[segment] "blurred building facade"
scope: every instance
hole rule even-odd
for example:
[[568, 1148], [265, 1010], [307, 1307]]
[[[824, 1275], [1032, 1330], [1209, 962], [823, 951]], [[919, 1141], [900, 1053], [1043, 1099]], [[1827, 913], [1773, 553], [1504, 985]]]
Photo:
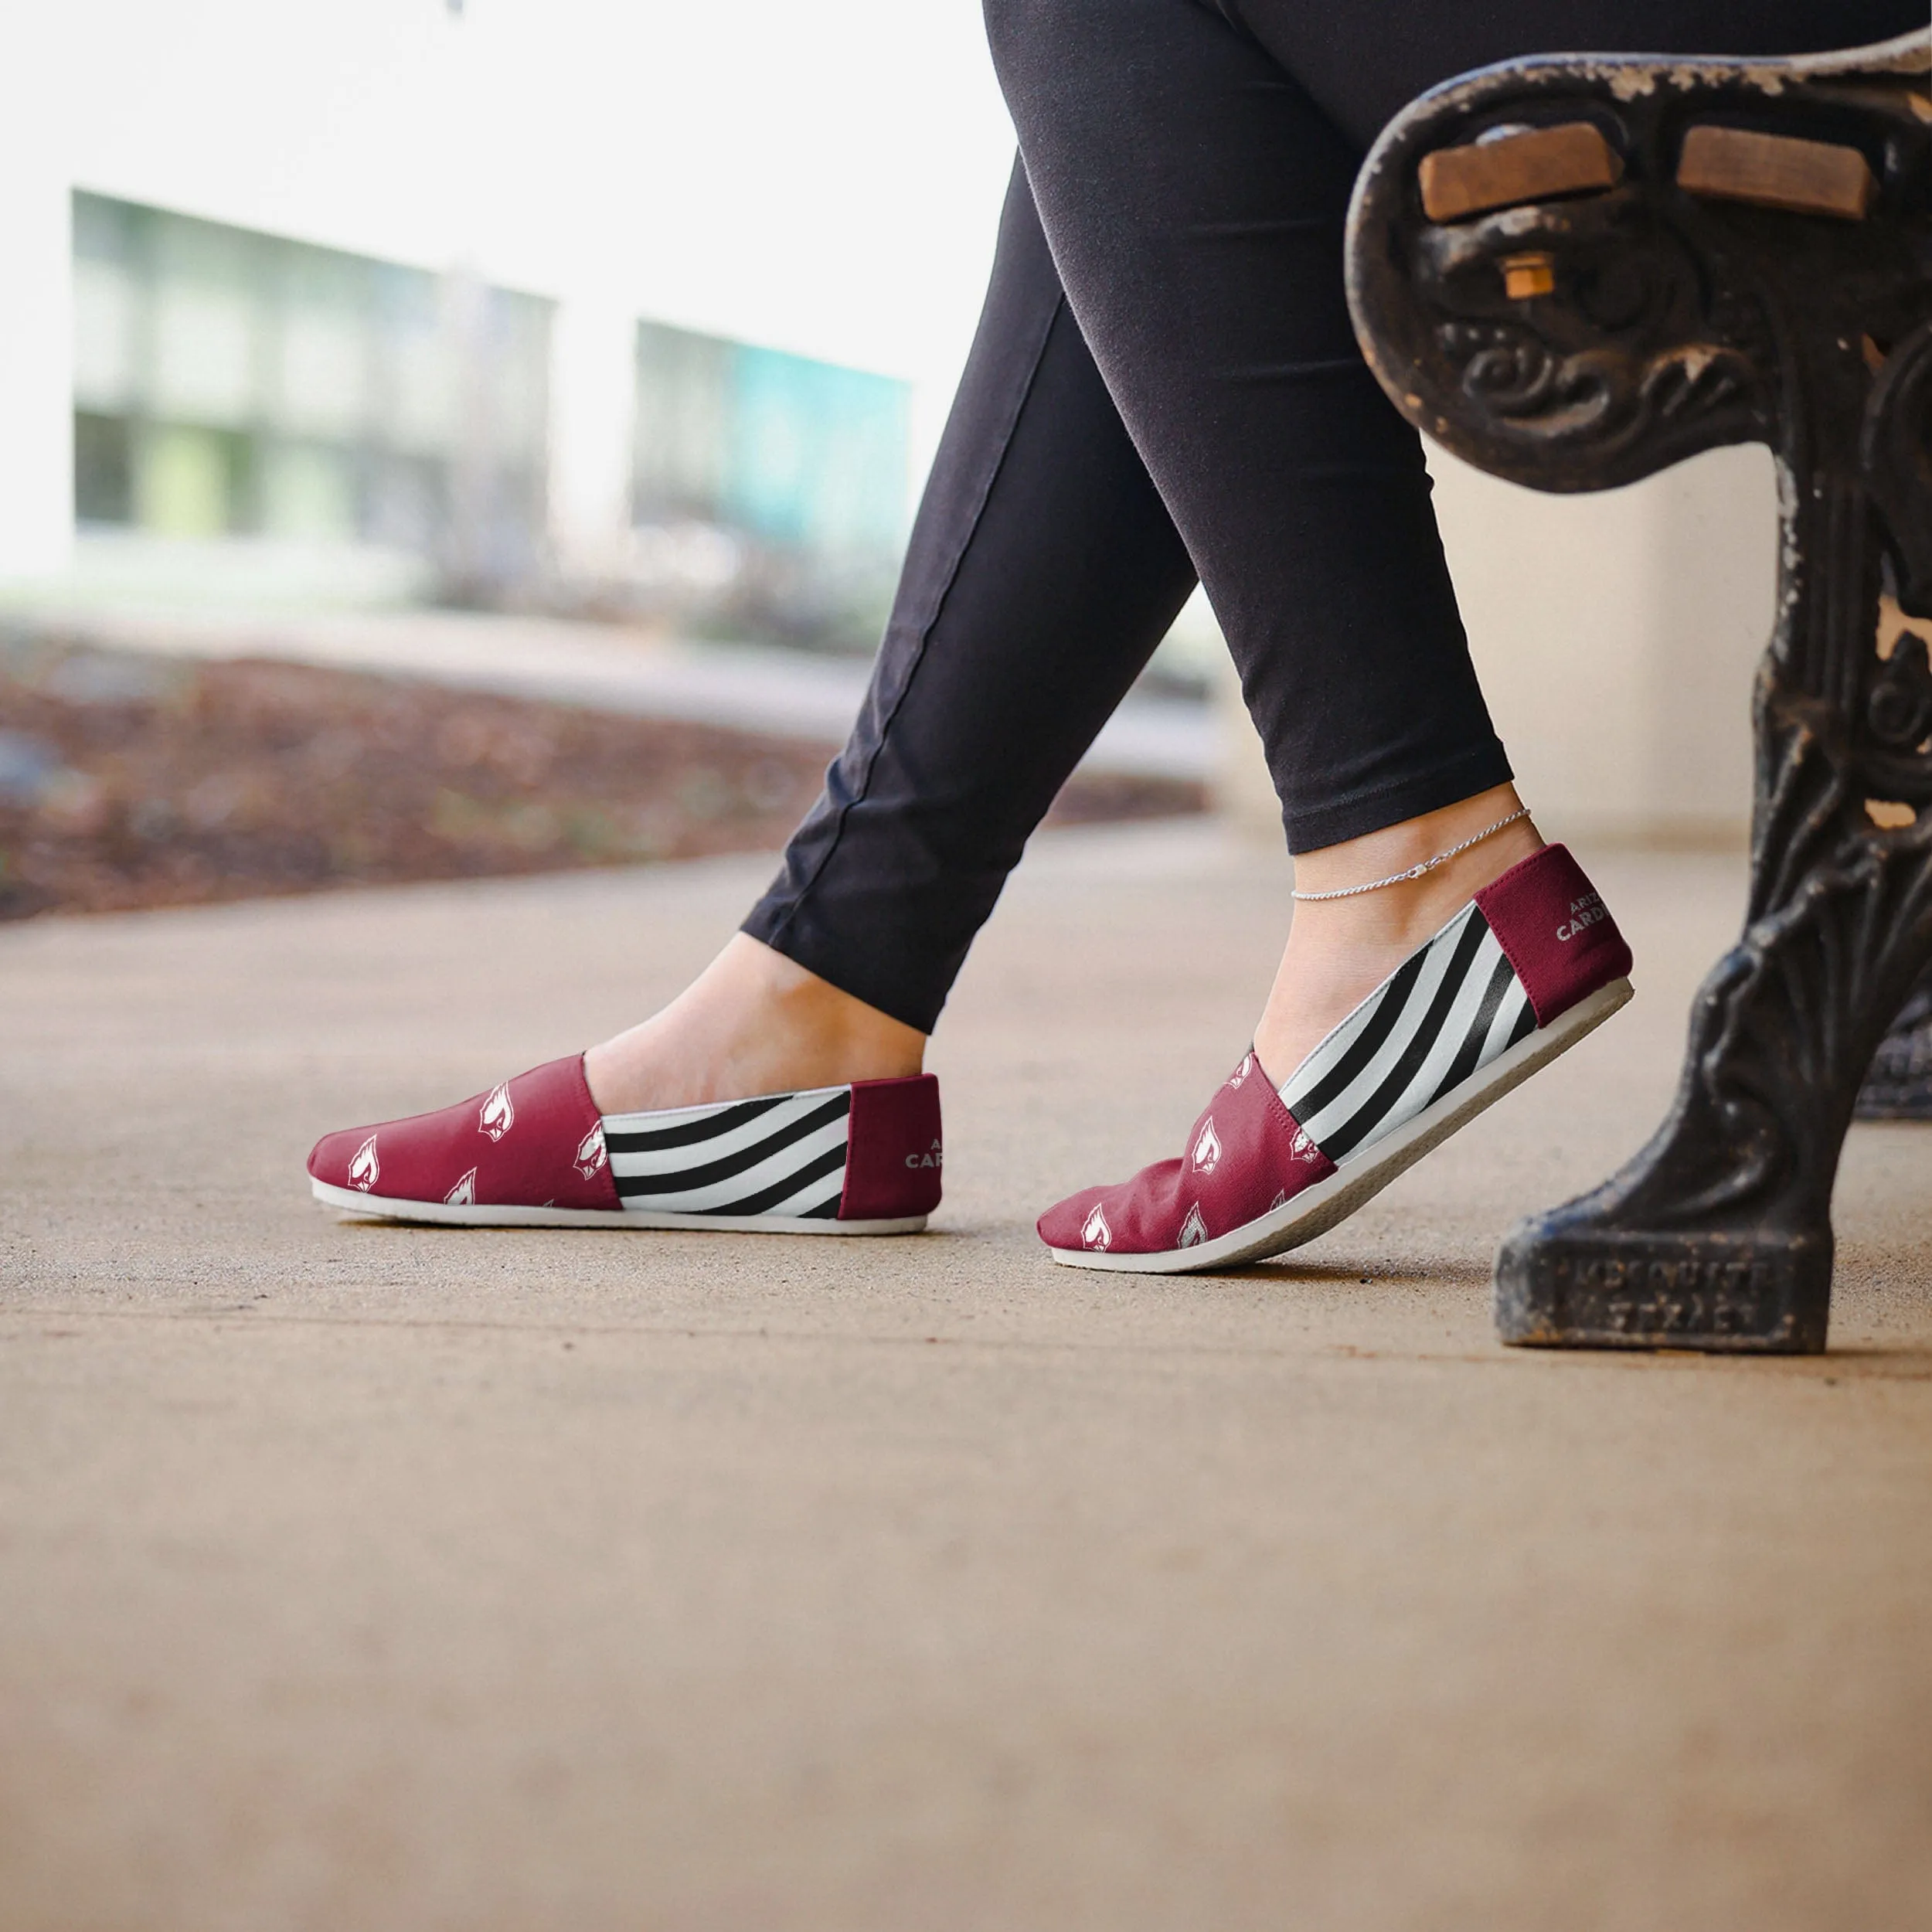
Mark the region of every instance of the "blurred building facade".
[[440, 273], [76, 189], [71, 201], [71, 485], [49, 464], [40, 487], [69, 493], [83, 568], [90, 542], [196, 543], [208, 576], [221, 576], [223, 539], [388, 553], [421, 587], [458, 600], [582, 599], [820, 643], [865, 643], [905, 529], [910, 386], [892, 378], [649, 320], [635, 323], [628, 382], [605, 385], [630, 444], [622, 500], [601, 505], [605, 526], [628, 533], [621, 546], [582, 546], [552, 514], [553, 365], [560, 350], [555, 298], [493, 285], [459, 269]]
[[[535, 52], [587, 94], [604, 70], [584, 57], [607, 25], [580, 8], [548, 23], [510, 4], [456, 13], [440, 0], [348, 0], [325, 15], [231, 0], [185, 0], [162, 18], [123, 0], [77, 0], [73, 8], [0, 19], [10, 97], [0, 133], [0, 586], [57, 585], [75, 595], [308, 604], [432, 598], [662, 613], [692, 626], [862, 647], [871, 642], [906, 523], [913, 461], [913, 384], [787, 344], [784, 304], [719, 296], [704, 282], [711, 251], [665, 239], [684, 202], [700, 211], [716, 163], [651, 179], [646, 220], [620, 219], [638, 196], [595, 145], [624, 140], [622, 122], [543, 95]], [[794, 335], [836, 338], [820, 318]]]
[[635, 601], [662, 604], [753, 629], [787, 641], [872, 644], [905, 531], [911, 419], [910, 385], [878, 375], [648, 321], [637, 328], [630, 492], [631, 537], [623, 590]]
[[509, 577], [534, 569], [542, 553], [547, 493], [550, 303], [543, 298], [78, 191], [73, 198], [73, 512], [80, 529], [134, 529], [161, 538], [266, 537], [321, 543], [368, 543]]

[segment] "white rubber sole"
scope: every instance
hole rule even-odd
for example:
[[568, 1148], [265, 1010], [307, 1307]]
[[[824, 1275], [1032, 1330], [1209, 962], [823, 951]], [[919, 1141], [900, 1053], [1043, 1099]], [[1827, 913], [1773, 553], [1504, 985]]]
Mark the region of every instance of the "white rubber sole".
[[1465, 1082], [1321, 1182], [1303, 1191], [1281, 1208], [1213, 1239], [1185, 1249], [1141, 1253], [1049, 1248], [1053, 1260], [1063, 1265], [1104, 1270], [1168, 1274], [1210, 1270], [1266, 1258], [1310, 1241], [1345, 1219], [1430, 1151], [1518, 1085], [1607, 1020], [1632, 998], [1631, 982], [1625, 978], [1607, 985], [1518, 1043]]
[[770, 1216], [726, 1216], [627, 1210], [586, 1210], [492, 1205], [458, 1205], [393, 1199], [311, 1179], [314, 1198], [354, 1219], [467, 1227], [519, 1227], [629, 1230], [682, 1230], [844, 1236], [909, 1233], [923, 1230], [927, 1218], [923, 1215], [894, 1219], [846, 1221]]

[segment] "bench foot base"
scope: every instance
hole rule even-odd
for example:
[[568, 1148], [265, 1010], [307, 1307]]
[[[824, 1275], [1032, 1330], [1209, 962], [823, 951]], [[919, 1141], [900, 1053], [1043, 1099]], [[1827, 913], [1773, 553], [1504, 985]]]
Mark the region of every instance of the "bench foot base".
[[1501, 1339], [1513, 1345], [1594, 1349], [1679, 1349], [1725, 1353], [1820, 1353], [1826, 1348], [1833, 1245], [1829, 1231], [1793, 1236], [1631, 1232], [1582, 1223], [1573, 1206], [1527, 1219], [1509, 1233], [1499, 1251], [1495, 1274], [1495, 1312]]

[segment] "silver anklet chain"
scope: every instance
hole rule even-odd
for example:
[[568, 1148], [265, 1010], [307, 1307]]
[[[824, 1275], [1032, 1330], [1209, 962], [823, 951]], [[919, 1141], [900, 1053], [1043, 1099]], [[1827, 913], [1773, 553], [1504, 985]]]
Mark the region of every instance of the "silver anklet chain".
[[1509, 825], [1530, 816], [1527, 808], [1522, 808], [1458, 845], [1412, 867], [1386, 877], [1350, 887], [1318, 893], [1291, 892], [1291, 899], [1299, 901], [1333, 900], [1359, 895], [1419, 879]]

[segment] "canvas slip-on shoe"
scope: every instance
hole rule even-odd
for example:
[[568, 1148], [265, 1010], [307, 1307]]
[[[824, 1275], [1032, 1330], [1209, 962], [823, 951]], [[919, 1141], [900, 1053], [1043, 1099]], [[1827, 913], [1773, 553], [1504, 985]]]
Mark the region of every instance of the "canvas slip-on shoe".
[[1608, 1018], [1631, 998], [1631, 952], [1600, 897], [1567, 849], [1548, 845], [1486, 887], [1368, 997], [1277, 1087], [1250, 1051], [1196, 1122], [1183, 1156], [1146, 1168], [1126, 1183], [1086, 1189], [1051, 1208], [1037, 1225], [1055, 1260], [1067, 1265], [1129, 1271], [1178, 1272], [1216, 1268], [1260, 1259], [1308, 1242], [1348, 1216], [1434, 1147]]
[[656, 1111], [600, 1115], [586, 1083], [580, 1055], [549, 1063], [461, 1103], [432, 1113], [328, 1134], [315, 1146], [308, 1164], [315, 1198], [353, 1216], [464, 1226], [672, 1228], [851, 1235], [917, 1232], [940, 1199], [943, 1154], [937, 1081], [929, 1074]]

